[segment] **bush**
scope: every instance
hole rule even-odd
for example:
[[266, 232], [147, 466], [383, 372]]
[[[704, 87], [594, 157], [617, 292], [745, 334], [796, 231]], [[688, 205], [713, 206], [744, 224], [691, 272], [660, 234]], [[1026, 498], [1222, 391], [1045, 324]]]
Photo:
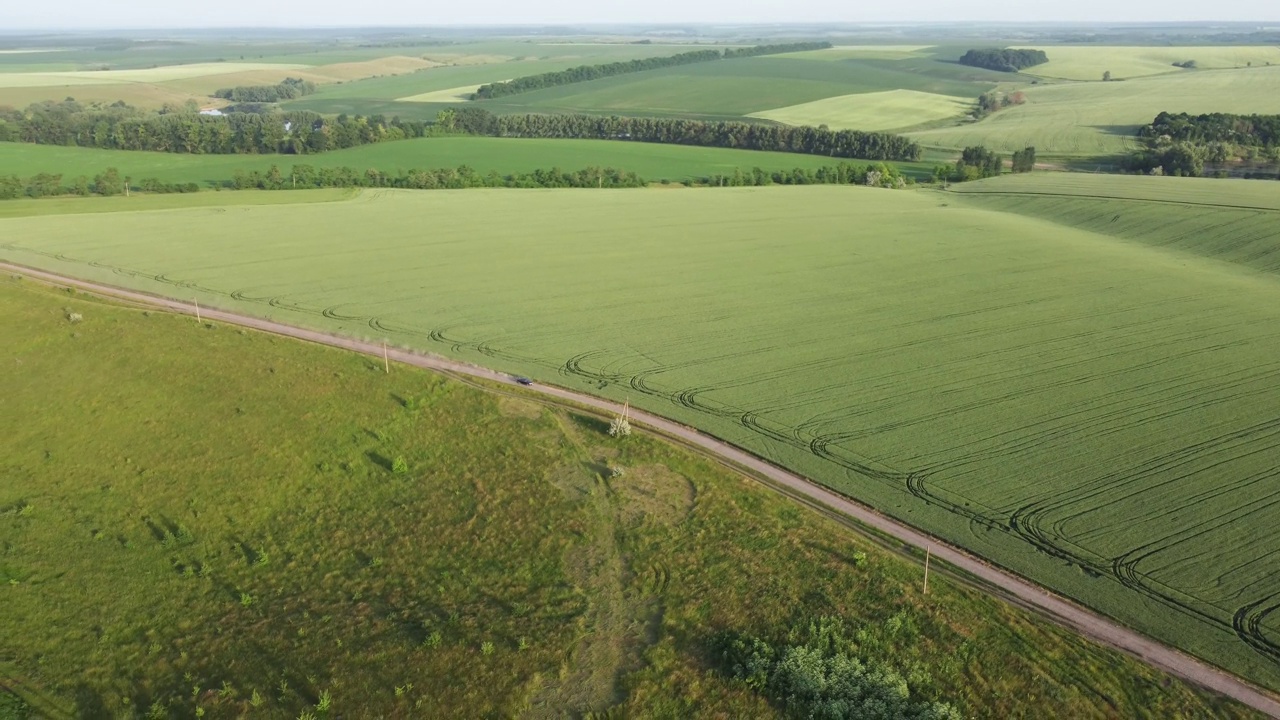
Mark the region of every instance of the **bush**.
[[821, 618], [804, 630], [792, 630], [791, 636], [807, 636], [804, 642], [777, 646], [752, 636], [732, 637], [725, 642], [723, 655], [731, 673], [748, 687], [764, 694], [785, 708], [788, 716], [799, 718], [858, 718], [862, 720], [960, 720], [960, 713], [949, 704], [912, 698], [910, 683], [900, 674], [883, 664], [857, 657], [850, 651], [853, 646], [845, 636], [843, 623], [837, 619]]

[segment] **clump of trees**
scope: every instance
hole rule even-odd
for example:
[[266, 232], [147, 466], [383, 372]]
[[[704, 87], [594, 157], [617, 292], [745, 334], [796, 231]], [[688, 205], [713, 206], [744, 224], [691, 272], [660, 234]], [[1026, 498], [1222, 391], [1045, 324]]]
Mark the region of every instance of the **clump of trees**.
[[1034, 146], [1030, 146], [1019, 151], [1015, 151], [1012, 156], [1011, 170], [1015, 173], [1022, 173], [1031, 172], [1034, 168], [1036, 160], [1036, 150]]
[[960, 158], [956, 163], [954, 173], [950, 179], [957, 182], [968, 181], [1001, 175], [1003, 165], [1002, 158], [997, 153], [981, 146], [965, 147]]
[[1149, 125], [1140, 128], [1138, 135], [1144, 138], [1168, 137], [1172, 140], [1200, 143], [1213, 142], [1222, 142], [1259, 147], [1272, 147], [1280, 144], [1280, 115], [1246, 115], [1221, 113], [1195, 114], [1161, 112]]
[[958, 61], [962, 64], [1002, 72], [1017, 72], [1023, 69], [1048, 62], [1047, 54], [1043, 50], [1027, 49], [994, 49], [972, 49], [965, 53]]
[[1024, 104], [1026, 100], [1025, 94], [1020, 91], [1006, 94], [990, 91], [979, 96], [976, 109], [973, 114], [975, 119], [981, 119], [991, 114], [1007, 107]]
[[1172, 66], [1181, 68], [1186, 69], [1195, 69], [1197, 66], [1197, 62], [1194, 60], [1185, 60], [1172, 63]]
[[[1280, 164], [1280, 115], [1243, 115], [1216, 113], [1196, 115], [1162, 112], [1148, 125], [1140, 128], [1138, 135], [1143, 141], [1143, 147], [1127, 156], [1121, 166], [1127, 171], [1180, 176], [1198, 176], [1205, 173], [1206, 166], [1217, 166], [1216, 174], [1226, 174], [1225, 166], [1244, 161], [1256, 164]], [[1275, 177], [1274, 173], [1259, 173], [1265, 177]]]
[[316, 92], [317, 86], [313, 82], [298, 78], [287, 78], [277, 85], [246, 86], [218, 89], [213, 96], [239, 103], [274, 103], [286, 100], [295, 99]]
[[549, 72], [483, 85], [472, 96], [472, 100], [488, 100], [550, 87], [588, 81], [613, 76], [663, 68], [726, 59], [831, 48], [831, 44], [827, 42], [803, 42], [797, 43], [766, 45], [744, 48], [733, 48], [722, 51], [715, 49], [692, 51], [665, 57], [657, 57], [575, 67], [562, 71]]
[[787, 642], [773, 642], [750, 635], [729, 635], [720, 641], [723, 662], [731, 676], [784, 708], [790, 718], [858, 718], [862, 720], [961, 720], [961, 713], [950, 704], [920, 698], [906, 677], [885, 663], [859, 655], [857, 644], [848, 637], [844, 625], [838, 619], [821, 618], [804, 628], [793, 629]]

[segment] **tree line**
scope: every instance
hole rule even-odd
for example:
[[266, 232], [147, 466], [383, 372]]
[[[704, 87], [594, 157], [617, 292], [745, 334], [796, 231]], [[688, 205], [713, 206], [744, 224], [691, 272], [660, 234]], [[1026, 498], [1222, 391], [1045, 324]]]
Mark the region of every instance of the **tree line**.
[[583, 115], [494, 115], [480, 108], [470, 108], [441, 111], [436, 123], [446, 131], [501, 137], [597, 139], [785, 152], [884, 161], [917, 161], [923, 152], [918, 144], [904, 137], [891, 134], [797, 126], [769, 125], [730, 121], [708, 121], [688, 119]]
[[[215, 188], [274, 190], [333, 188], [391, 188], [420, 190], [486, 188], [642, 188], [650, 183], [636, 173], [610, 167], [589, 167], [569, 172], [556, 167], [520, 173], [479, 172], [468, 166], [422, 170], [401, 170], [393, 173], [376, 169], [361, 170], [350, 167], [316, 167], [309, 164], [295, 164], [287, 172], [275, 164], [265, 171], [235, 171], [231, 179], [217, 182]], [[857, 165], [843, 162], [837, 165], [769, 172], [757, 167], [747, 171], [737, 168], [731, 173], [712, 174], [682, 181], [687, 186], [731, 187], [785, 185], [857, 185], [886, 188], [900, 188], [911, 184], [895, 166], [882, 164]], [[41, 173], [25, 179], [14, 176], [0, 176], [0, 199], [35, 198], [72, 195], [85, 196], [93, 195], [110, 196], [128, 194], [131, 189], [149, 193], [193, 193], [202, 190], [198, 183], [168, 183], [155, 178], [145, 178], [134, 185], [132, 178], [123, 176], [116, 168], [109, 168], [91, 179], [82, 175], [65, 184], [62, 174]]]
[[[71, 179], [66, 184], [62, 174], [40, 173], [25, 179], [12, 175], [0, 177], [0, 200], [14, 199], [26, 197], [35, 198], [64, 195], [87, 196], [93, 195], [112, 196], [128, 194], [133, 179], [121, 175], [117, 168], [108, 168], [92, 178], [82, 175]], [[141, 181], [138, 187], [148, 193], [179, 193], [198, 192], [200, 188], [196, 183], [165, 183], [156, 179], [149, 178]]]
[[[362, 171], [349, 167], [316, 167], [306, 164], [296, 164], [287, 174], [275, 164], [266, 171], [237, 171], [225, 186], [232, 189], [284, 190], [290, 189], [337, 188], [456, 189], [479, 188], [636, 188], [649, 186], [649, 181], [635, 173], [610, 167], [589, 167], [574, 171], [566, 171], [559, 168], [541, 169], [523, 173], [500, 174], [494, 170], [483, 174], [467, 166], [429, 170], [403, 170], [393, 173], [372, 169]], [[769, 172], [756, 167], [747, 172], [738, 167], [730, 174], [712, 174], [682, 181], [685, 186], [736, 187], [753, 186], [835, 184], [896, 188], [907, 186], [909, 182], [896, 167], [882, 164], [862, 166], [842, 162], [838, 165]]]
[[213, 96], [239, 103], [274, 103], [286, 100], [295, 99], [316, 92], [317, 85], [313, 82], [298, 78], [287, 78], [277, 85], [243, 86], [219, 89]]
[[567, 69], [516, 78], [512, 80], [481, 85], [472, 96], [471, 100], [488, 100], [528, 92], [545, 88], [582, 82], [619, 75], [717, 60], [823, 49], [833, 47], [829, 42], [803, 42], [797, 43], [754, 46], [747, 48], [732, 48], [722, 51], [713, 49], [685, 52], [670, 56], [646, 58], [592, 65], [585, 65]]
[[581, 115], [494, 115], [479, 107], [442, 110], [434, 124], [375, 115], [370, 117], [341, 115], [330, 119], [305, 110], [279, 113], [233, 113], [221, 116], [208, 116], [187, 112], [163, 114], [144, 113], [125, 106], [86, 110], [74, 101], [35, 104], [23, 112], [0, 112], [0, 140], [56, 145], [198, 154], [308, 154], [442, 133], [460, 133], [500, 137], [600, 139], [786, 152], [883, 161], [915, 161], [922, 155], [919, 144], [898, 135], [847, 130], [684, 119]]
[[970, 66], [1003, 72], [1017, 72], [1023, 69], [1048, 62], [1047, 54], [1043, 50], [1025, 49], [972, 49], [968, 51], [959, 59], [959, 63]]
[[392, 188], [420, 190], [486, 188], [635, 188], [647, 186], [647, 182], [636, 173], [610, 167], [589, 167], [574, 171], [566, 171], [559, 168], [539, 169], [522, 173], [501, 174], [495, 171], [481, 173], [468, 166], [421, 170], [404, 170], [394, 173], [373, 169], [361, 171], [350, 167], [316, 167], [305, 164], [293, 165], [288, 175], [274, 164], [266, 171], [236, 172], [226, 186], [232, 189], [250, 189], [273, 190], [326, 188]]
[[336, 119], [305, 111], [274, 113], [232, 113], [219, 116], [209, 116], [191, 112], [158, 114], [144, 112], [120, 103], [106, 108], [86, 108], [73, 101], [35, 103], [24, 111], [0, 112], [0, 140], [53, 145], [198, 154], [310, 154], [374, 143], [424, 136], [429, 130], [429, 123], [376, 116], [369, 117], [340, 115]]
[[744, 172], [740, 167], [727, 174], [716, 174], [700, 178], [699, 184], [715, 187], [767, 186], [772, 185], [856, 185], [894, 189], [904, 187], [912, 183], [894, 166], [880, 163], [863, 166], [842, 162], [834, 166], [823, 166], [816, 169], [794, 168], [796, 169], [769, 172], [756, 167]]

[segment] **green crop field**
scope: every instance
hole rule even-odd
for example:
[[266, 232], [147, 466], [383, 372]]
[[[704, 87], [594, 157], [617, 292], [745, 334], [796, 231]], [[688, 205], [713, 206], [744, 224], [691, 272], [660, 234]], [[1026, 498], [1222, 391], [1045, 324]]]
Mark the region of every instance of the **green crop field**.
[[[135, 181], [153, 177], [166, 182], [214, 183], [230, 180], [236, 171], [267, 170], [273, 163], [287, 172], [294, 164], [308, 164], [318, 167], [352, 167], [361, 171], [371, 168], [393, 173], [402, 170], [469, 166], [483, 173], [493, 170], [504, 174], [556, 167], [572, 171], [591, 166], [613, 167], [635, 172], [650, 181], [677, 181], [756, 167], [776, 171], [836, 165], [841, 160], [812, 155], [614, 141], [470, 137], [440, 137], [382, 143], [313, 155], [204, 155], [106, 150], [0, 142], [0, 172], [28, 177], [41, 172], [63, 174], [65, 181], [80, 175], [91, 177], [112, 166]], [[933, 166], [923, 163], [893, 163], [911, 177], [927, 177]]]
[[[349, 202], [0, 219], [0, 255], [10, 260], [339, 332], [418, 347], [641, 405], [720, 435], [1269, 687], [1280, 687], [1280, 630], [1273, 579], [1280, 570], [1280, 527], [1271, 521], [1278, 440], [1280, 284], [1232, 253], [1278, 223], [1206, 225], [1200, 248], [1164, 247], [1081, 229], [1078, 210], [1065, 210], [1058, 222], [970, 205], [970, 195], [831, 187], [690, 191], [546, 191], [368, 192]], [[1217, 212], [1211, 196], [1179, 217]], [[1135, 199], [1127, 212], [1150, 213], [1147, 200]]]
[[831, 48], [786, 54], [785, 57], [792, 58], [814, 59], [834, 61], [853, 59], [871, 59], [894, 60], [915, 57], [924, 57], [930, 54], [931, 46], [923, 45], [842, 45]]
[[772, 120], [791, 125], [828, 126], [834, 129], [857, 129], [867, 131], [889, 131], [963, 115], [974, 108], [972, 99], [903, 90], [888, 91], [840, 96], [751, 114], [752, 117]]
[[1049, 62], [1024, 70], [1028, 74], [1049, 78], [1091, 81], [1101, 81], [1105, 72], [1110, 72], [1113, 80], [1172, 73], [1182, 74], [1194, 71], [1176, 67], [1172, 63], [1194, 60], [1198, 69], [1244, 68], [1254, 66], [1280, 65], [1280, 46], [1223, 46], [1191, 47], [1040, 46], [1049, 57]]
[[810, 620], [834, 616], [854, 635], [859, 659], [903, 674], [916, 697], [949, 700], [967, 717], [1256, 717], [1248, 712], [935, 573], [923, 596], [920, 566], [699, 457], [641, 435], [611, 441], [601, 420], [543, 406], [510, 391], [492, 393], [432, 374], [314, 346], [181, 317], [122, 307], [8, 278], [0, 282], [0, 311], [6, 319], [0, 426], [7, 443], [0, 483], [0, 577], [5, 591], [0, 712], [6, 717], [151, 717], [480, 716], [552, 717], [614, 708], [629, 717], [784, 717], [717, 659], [724, 634], [752, 634], [774, 643], [801, 636]]
[[981, 145], [1004, 152], [1034, 145], [1041, 154], [1087, 156], [1118, 153], [1134, 147], [1137, 127], [1151, 122], [1160, 111], [1199, 113], [1280, 113], [1280, 65], [1236, 70], [1206, 70], [1107, 83], [1071, 83], [1025, 87], [1026, 104], [1001, 110], [980, 122], [912, 133], [912, 137], [929, 146], [953, 148]]
[[729, 118], [851, 94], [898, 90], [975, 98], [996, 85], [986, 70], [972, 73], [960, 66], [919, 58], [898, 61], [877, 59], [828, 61], [783, 56], [746, 58], [661, 69], [540, 90], [480, 103], [496, 112], [596, 112]]

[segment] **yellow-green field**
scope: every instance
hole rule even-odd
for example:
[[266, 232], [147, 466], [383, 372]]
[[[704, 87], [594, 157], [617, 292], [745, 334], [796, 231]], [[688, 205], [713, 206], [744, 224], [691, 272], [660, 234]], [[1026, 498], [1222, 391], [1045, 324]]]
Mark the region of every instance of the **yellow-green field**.
[[1114, 80], [1163, 74], [1193, 72], [1176, 67], [1172, 63], [1194, 60], [1198, 69], [1211, 69], [1263, 67], [1269, 64], [1280, 65], [1280, 46], [1224, 46], [1201, 47], [1127, 47], [1103, 46], [1037, 46], [1047, 53], [1050, 62], [1026, 69], [1024, 73], [1047, 78], [1101, 81], [1104, 73], [1110, 71]]
[[973, 108], [973, 102], [968, 99], [908, 90], [891, 91], [845, 95], [751, 114], [750, 117], [768, 119], [790, 125], [828, 126], [833, 129], [854, 129], [868, 131], [886, 131], [919, 125], [965, 114]]
[[1213, 70], [1186, 72], [1107, 83], [1066, 83], [1025, 87], [1026, 103], [1002, 110], [977, 123], [911, 133], [912, 137], [926, 146], [952, 148], [981, 145], [1003, 152], [1034, 146], [1043, 154], [1078, 155], [1105, 155], [1135, 148], [1137, 128], [1151, 122], [1161, 111], [1199, 113], [1280, 113], [1280, 65], [1236, 70]]
[[396, 99], [397, 102], [438, 103], [451, 103], [468, 101], [475, 92], [479, 89], [480, 85], [469, 85], [428, 92]]
[[836, 61], [850, 59], [877, 59], [894, 60], [912, 57], [925, 56], [932, 46], [924, 45], [844, 45], [826, 49], [785, 54], [781, 57]]
[[138, 83], [159, 83], [169, 81], [263, 70], [278, 71], [296, 70], [308, 66], [297, 64], [222, 63], [200, 63], [198, 64], [166, 66], [144, 69], [126, 70], [16, 73], [0, 73], [0, 88], [13, 88]]
[[36, 72], [0, 72], [0, 104], [21, 107], [46, 100], [60, 100], [69, 95], [82, 102], [111, 102], [121, 100], [140, 107], [158, 107], [166, 103], [180, 103], [192, 98], [203, 104], [222, 104], [209, 98], [218, 89], [227, 87], [276, 84], [289, 77], [301, 78], [321, 85], [382, 76], [407, 74], [440, 66], [439, 62], [408, 56], [390, 56], [371, 60], [315, 65], [296, 63], [260, 63], [238, 62], [200, 63], [128, 70]]

